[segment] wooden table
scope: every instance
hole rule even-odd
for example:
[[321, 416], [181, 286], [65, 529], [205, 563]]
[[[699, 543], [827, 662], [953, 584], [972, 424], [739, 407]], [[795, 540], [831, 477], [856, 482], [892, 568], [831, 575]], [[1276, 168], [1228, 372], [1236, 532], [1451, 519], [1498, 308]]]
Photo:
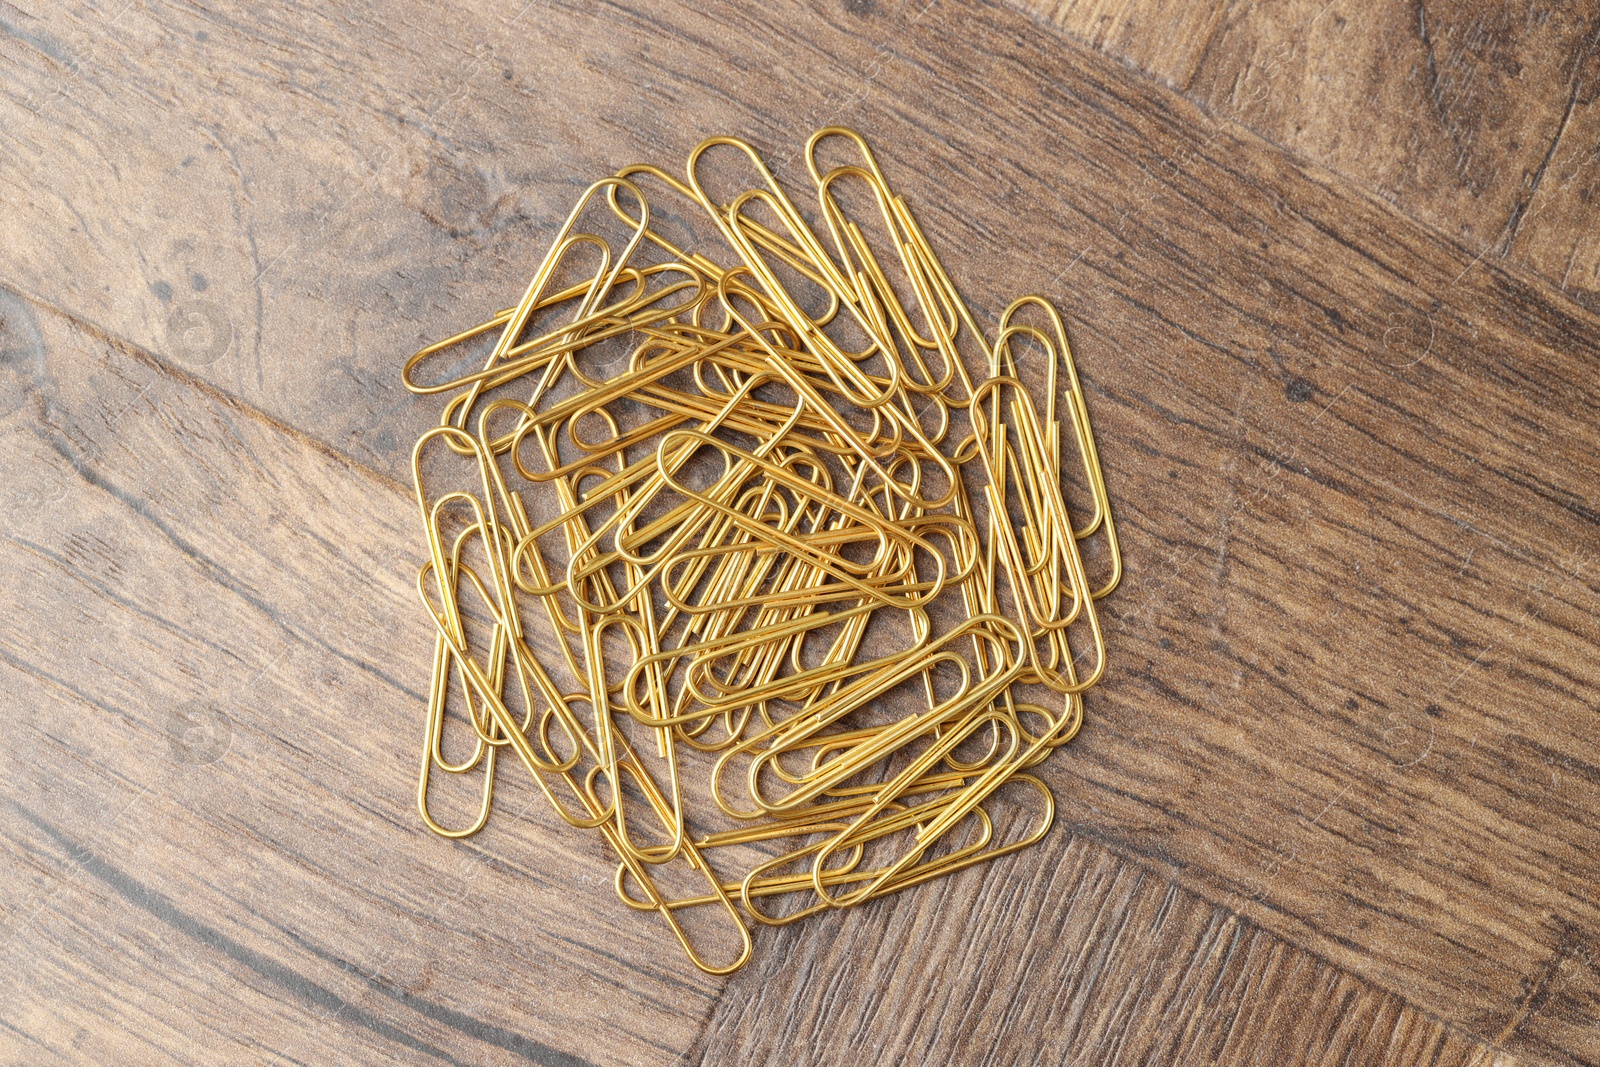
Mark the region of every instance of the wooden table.
[[[0, 683], [8, 727], [0, 781], [0, 1056], [6, 1063], [1415, 1064], [1600, 1064], [1600, 445], [1600, 167], [1596, 5], [1196, 2], [1175, 15], [1154, 0], [1032, 0], [1024, 7], [882, 0], [752, 5], [520, 0], [472, 5], [13, 0], [0, 6]], [[713, 131], [751, 137], [793, 178], [805, 135], [835, 121], [863, 128], [975, 304], [991, 314], [1017, 293], [1044, 292], [1069, 313], [1125, 546], [1128, 577], [1107, 606], [1111, 663], [1080, 737], [1046, 767], [1061, 804], [1055, 831], [1035, 849], [894, 898], [758, 935], [756, 961], [728, 981], [705, 978], [609, 897], [610, 862], [510, 773], [489, 829], [461, 844], [429, 836], [412, 807], [430, 625], [414, 603], [420, 547], [407, 484], [408, 444], [436, 414], [398, 385], [405, 353], [512, 300], [581, 186], [629, 161], [673, 166]]]

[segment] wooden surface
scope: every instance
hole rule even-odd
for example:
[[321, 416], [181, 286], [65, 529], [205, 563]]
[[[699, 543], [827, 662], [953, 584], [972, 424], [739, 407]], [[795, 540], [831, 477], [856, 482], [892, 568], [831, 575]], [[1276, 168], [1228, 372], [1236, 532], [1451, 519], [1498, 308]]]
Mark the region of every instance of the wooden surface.
[[1455, 0], [1203, 0], [1177, 5], [1154, 0], [1016, 0], [1017, 6], [1152, 74], [1207, 109], [1350, 179], [1489, 259], [1522, 264], [1591, 307], [1600, 306], [1600, 10], [1592, 3]]
[[[1423, 1064], [1600, 1064], [1600, 634], [1599, 321], [1583, 291], [1593, 123], [1594, 22], [1563, 8], [1541, 19], [1424, 9], [1446, 120], [1410, 111], [1405, 12], [1329, 9], [1306, 29], [1277, 7], [1233, 4], [1146, 29], [1139, 4], [1060, 4], [1048, 11], [927, 3], [721, 5], [484, 3], [448, 15], [406, 2], [331, 15], [312, 5], [0, 6], [0, 536], [0, 684], [12, 729], [4, 758], [0, 1054], [13, 1063], [736, 1063], [958, 1062]], [[484, 835], [454, 844], [425, 833], [411, 803], [429, 637], [412, 590], [419, 538], [404, 482], [409, 441], [435, 414], [397, 387], [397, 363], [414, 347], [510, 302], [577, 190], [636, 159], [671, 165], [713, 131], [752, 137], [792, 179], [804, 135], [831, 121], [862, 127], [974, 303], [992, 312], [1020, 292], [1043, 291], [1068, 312], [1126, 548], [1127, 580], [1108, 606], [1111, 665], [1081, 736], [1047, 767], [1062, 810], [1040, 847], [905, 896], [757, 936], [757, 961], [726, 982], [695, 973], [644, 919], [607, 900], [610, 864], [586, 837], [565, 831], [514, 774]], [[1295, 61], [1256, 98], [1249, 73], [1286, 48]], [[1357, 122], [1349, 99], [1381, 102]]]

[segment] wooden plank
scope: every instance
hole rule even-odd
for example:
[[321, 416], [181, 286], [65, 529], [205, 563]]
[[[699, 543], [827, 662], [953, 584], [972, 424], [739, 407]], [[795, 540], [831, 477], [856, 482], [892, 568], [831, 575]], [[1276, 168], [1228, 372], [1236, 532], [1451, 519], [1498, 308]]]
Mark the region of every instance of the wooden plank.
[[1153, 0], [1015, 0], [1015, 6], [1064, 30], [1091, 47], [1122, 59], [1178, 90], [1186, 89], [1191, 83], [1207, 47], [1228, 5], [1219, 0], [1172, 5]]
[[1522, 262], [1558, 281], [1561, 287], [1593, 306], [1600, 291], [1600, 212], [1600, 168], [1595, 165], [1600, 146], [1600, 59], [1593, 51], [1592, 46], [1576, 69], [1558, 134], [1547, 146], [1546, 154], [1524, 184], [1526, 207], [1503, 246], [1511, 259]]
[[[1114, 671], [1056, 784], [1080, 790], [1065, 822], [1280, 938], [1516, 1054], [1562, 1063], [1596, 1059], [1594, 738], [1593, 395], [1596, 319], [1556, 291], [1408, 222], [1400, 213], [1204, 114], [1118, 64], [1063, 50], [1014, 13], [909, 6], [821, 12], [781, 3], [751, 17], [731, 71], [720, 24], [732, 9], [538, 7], [538, 33], [519, 33], [518, 11], [334, 23], [292, 6], [256, 23], [235, 8], [52, 23], [53, 49], [77, 57], [70, 90], [39, 104], [49, 50], [8, 51], [10, 106], [0, 178], [19, 209], [2, 220], [18, 285], [192, 366], [210, 381], [389, 472], [402, 470], [406, 438], [433, 410], [398, 398], [392, 369], [408, 346], [505, 302], [576, 183], [628, 159], [677, 159], [707, 131], [752, 135], [793, 175], [792, 146], [827, 120], [862, 125], [977, 304], [992, 310], [1019, 292], [1046, 291], [1070, 311], [1128, 541], [1129, 581], [1111, 606]], [[112, 90], [130, 83], [161, 105], [134, 110]], [[608, 95], [617, 76], [646, 95]]]
[[1504, 256], [1521, 240], [1516, 258], [1566, 286], [1594, 294], [1593, 277], [1567, 275], [1567, 253], [1600, 219], [1593, 204], [1543, 188], [1552, 154], [1563, 146], [1577, 99], [1594, 96], [1600, 9], [1592, 4], [1544, 6], [1455, 2], [1305, 3], [1244, 5], [1223, 19], [1198, 68], [1190, 91], [1206, 106], [1241, 121], [1266, 136], [1372, 188], [1417, 216], [1491, 254]]
[[0, 515], [0, 695], [11, 725], [0, 768], [4, 966], [0, 966], [0, 1060], [22, 1063], [298, 1063], [341, 1062], [578, 1064], [661, 1061], [687, 1045], [720, 985], [691, 968], [658, 920], [626, 911], [610, 894], [611, 864], [585, 835], [563, 829], [523, 776], [503, 774], [500, 814], [470, 843], [445, 842], [424, 831], [414, 809], [414, 782], [430, 636], [410, 577], [416, 524], [407, 492], [175, 374], [137, 351], [12, 299], [6, 302], [7, 351], [31, 349], [32, 389], [0, 429], [7, 506]]
[[1515, 1067], [1515, 1057], [1491, 1051], [1331, 966], [1082, 837], [1060, 835], [1033, 853], [859, 910], [823, 916], [811, 929], [795, 926], [771, 932], [755, 965], [731, 980], [691, 1058], [699, 1064], [855, 1064], [869, 1056], [879, 1062], [989, 1064], [1294, 1064], [1309, 1067], [1415, 1064], [1455, 1067]]
[[1169, 84], [1210, 110], [1349, 178], [1487, 255], [1522, 264], [1595, 306], [1600, 299], [1600, 221], [1595, 151], [1600, 142], [1600, 9], [1591, 3], [1530, 5], [1515, 3], [1307, 0], [1168, 5], [1132, 0], [1016, 0], [1018, 6]]

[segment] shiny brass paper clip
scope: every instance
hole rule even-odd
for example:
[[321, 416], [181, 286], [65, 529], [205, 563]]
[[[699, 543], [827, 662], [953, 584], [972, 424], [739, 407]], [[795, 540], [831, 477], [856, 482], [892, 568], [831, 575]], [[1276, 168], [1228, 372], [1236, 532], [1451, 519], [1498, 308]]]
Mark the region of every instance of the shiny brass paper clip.
[[[1096, 604], [1122, 579], [1121, 547], [1085, 392], [1060, 312], [1038, 295], [1015, 299], [986, 333], [861, 134], [827, 126], [805, 146], [818, 222], [813, 226], [747, 141], [714, 136], [691, 152], [683, 179], [648, 163], [625, 167], [584, 191], [514, 305], [411, 355], [399, 375], [411, 394], [441, 398], [438, 423], [419, 437], [411, 460], [426, 553], [415, 578], [433, 633], [416, 802], [425, 826], [448, 839], [474, 835], [491, 822], [499, 773], [528, 773], [571, 830], [594, 833], [615, 860], [614, 890], [626, 909], [655, 913], [696, 968], [726, 975], [752, 956], [752, 925], [786, 925], [827, 909], [852, 907], [1033, 845], [1047, 834], [1055, 813], [1044, 765], [1083, 728], [1086, 692], [1106, 675], [1106, 641]], [[672, 211], [697, 220], [710, 241], [681, 238]]]

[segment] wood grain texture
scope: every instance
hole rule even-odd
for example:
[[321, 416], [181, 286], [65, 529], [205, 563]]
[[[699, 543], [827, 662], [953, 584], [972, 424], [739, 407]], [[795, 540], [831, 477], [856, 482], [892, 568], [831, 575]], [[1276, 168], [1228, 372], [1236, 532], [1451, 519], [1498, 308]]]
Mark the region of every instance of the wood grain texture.
[[1084, 838], [1061, 835], [1034, 854], [860, 911], [825, 916], [815, 929], [787, 928], [767, 939], [766, 952], [750, 970], [732, 978], [691, 1058], [699, 1064], [856, 1064], [861, 1062], [1078, 1065], [1177, 1064], [1300, 1065], [1304, 1067], [1417, 1064], [1445, 1067], [1515, 1067], [1515, 1057], [1492, 1051], [1327, 964]]
[[1590, 40], [1590, 48], [1573, 67], [1570, 91], [1557, 137], [1548, 144], [1546, 154], [1530, 178], [1525, 195], [1526, 206], [1504, 245], [1512, 259], [1528, 263], [1594, 307], [1600, 288], [1600, 176], [1600, 56]]
[[1600, 213], [1595, 194], [1600, 177], [1600, 119], [1595, 112], [1600, 86], [1600, 7], [1592, 3], [1479, 3], [1454, 0], [1294, 1], [1226, 0], [1173, 7], [1143, 0], [1018, 0], [1021, 7], [1172, 85], [1211, 111], [1350, 178], [1486, 255], [1523, 264], [1594, 305], [1600, 301]]
[[1177, 4], [1163, 3], [1159, 0], [1018, 0], [1017, 6], [1056, 25], [1092, 47], [1116, 56], [1180, 90], [1190, 85], [1225, 9], [1221, 0]]
[[[679, 956], [660, 953], [657, 923], [605, 902], [611, 867], [585, 837], [560, 831], [542, 796], [507, 776], [499, 816], [469, 844], [446, 843], [422, 829], [414, 808], [415, 755], [428, 665], [413, 654], [430, 643], [406, 560], [413, 541], [408, 493], [123, 346], [47, 311], [28, 315], [38, 347], [30, 389], [0, 429], [0, 466], [8, 473], [0, 532], [0, 698], [8, 712], [8, 743], [0, 759], [1, 895], [0, 1063], [539, 1063], [557, 1067], [669, 1060], [693, 1035], [717, 988]], [[8, 338], [21, 312], [9, 301]]]
[[[1528, 1062], [1600, 1063], [1596, 682], [1596, 317], [1551, 283], [1426, 226], [1326, 170], [1305, 164], [1112, 60], [1069, 46], [1014, 11], [923, 4], [773, 5], [754, 15], [721, 5], [481, 5], [445, 19], [412, 7], [349, 22], [294, 5], [80, 9], [52, 20], [7, 13], [0, 175], [1, 282], [162, 360], [304, 434], [295, 463], [359, 464], [399, 477], [410, 436], [433, 417], [394, 383], [404, 352], [509, 301], [574, 194], [592, 177], [639, 158], [672, 161], [711, 131], [752, 136], [792, 178], [797, 144], [826, 121], [862, 126], [976, 305], [993, 311], [1020, 292], [1044, 291], [1069, 312], [1125, 540], [1129, 574], [1108, 619], [1113, 669], [1054, 784], [1073, 799], [1060, 823], [1109, 850], [1100, 872], [1130, 863], [1308, 967], [1362, 989], [1355, 1001], [1415, 1036], [1435, 1024]], [[398, 531], [357, 568], [292, 538], [216, 549], [208, 558], [250, 578], [261, 605], [365, 606], [369, 621], [323, 632], [323, 644], [393, 674], [424, 669], [425, 641], [407, 592], [416, 560], [403, 493], [384, 481], [361, 508]], [[252, 788], [274, 799], [316, 774], [334, 848], [362, 830], [349, 805], [393, 803], [395, 856], [418, 865], [461, 848], [424, 840], [405, 816], [412, 743], [360, 723], [414, 721], [412, 695], [310, 697], [317, 745]], [[526, 965], [553, 969], [510, 1007], [467, 978], [451, 1008], [559, 1051], [684, 1049], [716, 990], [695, 979], [680, 1017], [605, 1015], [603, 994], [569, 1005], [588, 948], [559, 948]], [[539, 939], [607, 929], [591, 893], [566, 892], [603, 868], [588, 854], [520, 890], [532, 859], [507, 865], [496, 898]], [[37, 593], [9, 639], [47, 650], [64, 680], [169, 661], [121, 630], [67, 640]], [[240, 527], [305, 519], [238, 469], [170, 508], [187, 522], [226, 506]], [[158, 555], [128, 581], [151, 595], [207, 606], [205, 576]], [[98, 884], [20, 815], [15, 848], [58, 853], [15, 876], [37, 886]], [[216, 668], [194, 653], [155, 690], [122, 698], [153, 717], [194, 694]], [[47, 356], [4, 363], [32, 399], [6, 416], [35, 435], [50, 413]], [[114, 716], [47, 704], [36, 721], [116, 751]], [[1260, 1025], [1295, 1046], [1304, 986], [1264, 984]], [[618, 995], [676, 1007], [675, 972], [617, 982]], [[796, 1009], [776, 983], [733, 994], [772, 1026]], [[160, 494], [157, 445], [143, 442], [122, 460], [139, 493]], [[375, 904], [360, 920], [376, 940], [360, 974], [379, 974], [394, 918]], [[980, 918], [1003, 883], [970, 878], [952, 911]], [[1170, 979], [1188, 950], [1152, 935], [1143, 966]], [[359, 914], [326, 885], [304, 905], [306, 922]], [[514, 832], [524, 857], [553, 844], [534, 810]], [[915, 897], [845, 917], [882, 931]], [[1055, 987], [1083, 979], [1066, 955], [1039, 958]], [[461, 941], [426, 957], [492, 973]], [[37, 967], [66, 967], [71, 951], [42, 941]], [[252, 838], [230, 821], [209, 840], [233, 850]], [[89, 825], [29, 808], [74, 841]], [[116, 420], [96, 438], [110, 455], [128, 431]], [[40, 753], [46, 778], [71, 756]], [[367, 893], [375, 876], [337, 867]], [[366, 590], [377, 573], [395, 605]], [[223, 931], [227, 911], [195, 920]], [[1196, 1007], [1195, 1028], [1223, 1025]], [[1027, 853], [1003, 869], [1035, 872]], [[318, 530], [335, 547], [356, 534]]]

